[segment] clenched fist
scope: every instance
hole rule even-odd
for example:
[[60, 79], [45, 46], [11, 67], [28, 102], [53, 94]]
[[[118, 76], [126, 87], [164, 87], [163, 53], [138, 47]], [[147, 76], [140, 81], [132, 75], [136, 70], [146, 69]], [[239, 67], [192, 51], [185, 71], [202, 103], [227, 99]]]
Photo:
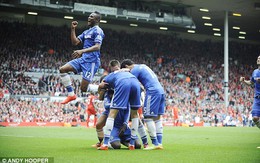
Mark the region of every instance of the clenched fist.
[[240, 82], [244, 82], [245, 78], [246, 77], [240, 77]]
[[76, 28], [78, 24], [78, 22], [76, 21], [72, 21], [71, 26], [71, 28]]

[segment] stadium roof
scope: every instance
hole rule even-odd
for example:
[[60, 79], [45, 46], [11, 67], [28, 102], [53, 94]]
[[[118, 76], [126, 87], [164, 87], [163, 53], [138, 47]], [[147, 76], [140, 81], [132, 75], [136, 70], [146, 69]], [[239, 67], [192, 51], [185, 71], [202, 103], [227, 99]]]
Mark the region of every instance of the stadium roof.
[[[260, 44], [260, 0], [128, 0], [130, 1], [117, 0], [125, 3], [132, 2], [140, 2], [144, 4], [155, 6], [159, 6], [161, 8], [176, 10], [177, 9], [184, 9], [186, 15], [192, 19], [195, 28], [186, 28], [174, 25], [175, 24], [165, 24], [152, 22], [148, 21], [144, 21], [133, 19], [127, 19], [117, 18], [109, 16], [103, 17], [103, 18], [108, 20], [108, 25], [109, 23], [125, 26], [129, 26], [130, 23], [136, 23], [140, 27], [155, 29], [159, 29], [162, 25], [166, 27], [168, 31], [185, 32], [187, 34], [188, 30], [192, 30], [197, 34], [203, 34], [213, 36], [214, 34], [223, 38], [224, 34], [224, 21], [225, 11], [228, 11], [229, 25], [229, 38], [239, 39], [241, 35], [241, 39], [254, 41]], [[37, 11], [43, 11], [44, 16], [55, 17], [59, 17], [63, 18], [64, 13], [68, 13], [69, 10], [64, 8], [59, 10], [48, 9], [41, 7], [33, 7]], [[18, 12], [22, 13], [27, 9], [33, 6], [24, 5], [23, 7], [14, 5], [13, 7], [8, 6], [4, 6], [0, 5], [1, 11]], [[75, 18], [84, 20], [86, 19], [86, 15], [73, 12]], [[207, 12], [200, 11], [200, 9], [207, 9]], [[234, 17], [233, 13], [238, 14]], [[79, 0], [78, 0], [78, 2], [84, 2]]]
[[[167, 6], [168, 5], [176, 6], [177, 5], [185, 7], [188, 15], [192, 17], [193, 20], [196, 27], [195, 31], [199, 34], [214, 35], [214, 33], [220, 33], [222, 37], [224, 34], [224, 21], [225, 11], [229, 11], [229, 36], [232, 38], [237, 38], [240, 36], [244, 36], [246, 40], [252, 40], [260, 42], [260, 0], [142, 0], [151, 3], [163, 3]], [[203, 12], [199, 9], [208, 9], [208, 12]], [[241, 14], [241, 16], [233, 16], [233, 13]], [[219, 28], [220, 32], [212, 30], [214, 28]], [[209, 23], [213, 26], [207, 26], [203, 23]], [[238, 27], [241, 29], [233, 29], [233, 27]], [[210, 16], [210, 20], [206, 19]], [[201, 18], [206, 17], [205, 19]]]

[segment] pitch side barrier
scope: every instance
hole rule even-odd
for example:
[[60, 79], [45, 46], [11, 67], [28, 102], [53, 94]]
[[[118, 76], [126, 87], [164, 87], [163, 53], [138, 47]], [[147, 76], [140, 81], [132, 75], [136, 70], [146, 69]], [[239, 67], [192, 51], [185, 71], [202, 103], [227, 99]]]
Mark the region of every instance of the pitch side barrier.
[[5, 127], [20, 127], [24, 126], [23, 127], [27, 126], [27, 127], [31, 126], [31, 127], [35, 126], [34, 127], [38, 126], [39, 128], [39, 126], [48, 127], [72, 127], [87, 126], [87, 123], [85, 122], [72, 122], [68, 123], [62, 122], [0, 122], [0, 126]]
[[[29, 126], [51, 126], [56, 127], [54, 126], [61, 127], [70, 127], [87, 126], [86, 123], [87, 122], [71, 122], [67, 123], [63, 122], [0, 122], [0, 126], [7, 127]], [[35, 95], [9, 95], [8, 98], [15, 98], [24, 101], [35, 101], [42, 100], [46, 101], [46, 100], [54, 102], [58, 102], [62, 101], [67, 97], [59, 96], [53, 96]], [[210, 123], [205, 123], [202, 121], [198, 123], [188, 123], [190, 124], [184, 123], [178, 123], [177, 125], [172, 122], [171, 120], [169, 121], [165, 121], [167, 120], [163, 121], [163, 125], [166, 126], [186, 127], [209, 127], [214, 125]], [[70, 102], [73, 104], [74, 104], [79, 101], [84, 101], [84, 98], [80, 97], [78, 97], [77, 100]], [[90, 122], [90, 127], [93, 127], [93, 122]], [[222, 124], [220, 124], [217, 126], [222, 126]]]
[[[34, 127], [40, 126], [45, 127], [86, 127], [87, 125], [87, 123], [85, 122], [71, 122], [67, 123], [63, 122], [0, 122], [0, 126], [3, 127], [26, 127], [24, 126], [31, 127], [29, 126]], [[181, 127], [202, 127], [204, 126], [204, 122], [199, 123], [189, 124], [182, 123], [177, 126]], [[173, 126], [175, 125], [171, 122], [164, 122], [163, 125], [166, 126]], [[93, 123], [92, 121], [89, 125], [89, 127], [93, 127]]]

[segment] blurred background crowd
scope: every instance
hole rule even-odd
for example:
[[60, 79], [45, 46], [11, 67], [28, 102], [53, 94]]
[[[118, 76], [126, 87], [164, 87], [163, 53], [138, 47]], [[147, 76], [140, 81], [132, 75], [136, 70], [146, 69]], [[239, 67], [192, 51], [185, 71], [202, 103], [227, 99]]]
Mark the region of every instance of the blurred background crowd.
[[[167, 33], [163, 34], [137, 32], [133, 33], [103, 28], [105, 35], [101, 51], [101, 61], [102, 65], [98, 75], [102, 75], [102, 72], [108, 71], [108, 64], [110, 59], [116, 59], [120, 61], [124, 59], [129, 58], [138, 63], [144, 63], [151, 67], [158, 77], [165, 90], [166, 96], [166, 111], [164, 117], [165, 122], [174, 122], [173, 115], [176, 108], [178, 111], [178, 121], [184, 123], [192, 123], [199, 122], [214, 123], [218, 120], [218, 123], [245, 126], [252, 126], [252, 118], [250, 114], [253, 97], [253, 88], [241, 84], [239, 81], [240, 76], [244, 76], [248, 79], [255, 68], [257, 68], [256, 61], [260, 51], [260, 47], [258, 45], [235, 42], [229, 42], [229, 106], [226, 108], [224, 104], [224, 89], [223, 85], [224, 73], [224, 54], [223, 43], [220, 42], [187, 40], [180, 38], [176, 35]], [[84, 121], [86, 106], [85, 96], [83, 100], [76, 103], [65, 105], [60, 105], [57, 101], [45, 100], [34, 98], [27, 100], [23, 99], [20, 95], [47, 96], [66, 96], [66, 89], [62, 84], [58, 72], [59, 67], [71, 60], [71, 54], [74, 50], [79, 48], [71, 45], [70, 38], [70, 28], [66, 26], [58, 27], [46, 25], [36, 25], [17, 22], [12, 22], [0, 21], [0, 122], [61, 122]], [[77, 96], [81, 97], [80, 87], [80, 79], [71, 77]], [[40, 77], [26, 75], [27, 71], [37, 73]], [[85, 30], [81, 28], [76, 30], [78, 35]], [[9, 98], [4, 98], [7, 93]]]

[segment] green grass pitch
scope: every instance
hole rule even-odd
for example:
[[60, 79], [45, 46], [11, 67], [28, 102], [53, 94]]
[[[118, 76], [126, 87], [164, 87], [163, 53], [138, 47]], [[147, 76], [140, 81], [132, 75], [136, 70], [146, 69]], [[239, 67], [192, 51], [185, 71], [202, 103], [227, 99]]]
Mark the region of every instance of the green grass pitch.
[[158, 163], [187, 162], [202, 163], [206, 162], [235, 163], [260, 163], [260, 147], [260, 135], [260, 131], [257, 127], [252, 128], [244, 127], [231, 127], [227, 128], [223, 127], [164, 127], [164, 136], [163, 141], [164, 149], [151, 151], [138, 150], [130, 151], [124, 147], [120, 150], [99, 151], [91, 147], [91, 145], [97, 143], [96, 133], [94, 128], [74, 127], [2, 127], [0, 130], [0, 157], [53, 157], [55, 163], [65, 163], [69, 162], [74, 163], [101, 163], [105, 162], [112, 163], [116, 163], [120, 162], [125, 163], [131, 162], [136, 163]]

